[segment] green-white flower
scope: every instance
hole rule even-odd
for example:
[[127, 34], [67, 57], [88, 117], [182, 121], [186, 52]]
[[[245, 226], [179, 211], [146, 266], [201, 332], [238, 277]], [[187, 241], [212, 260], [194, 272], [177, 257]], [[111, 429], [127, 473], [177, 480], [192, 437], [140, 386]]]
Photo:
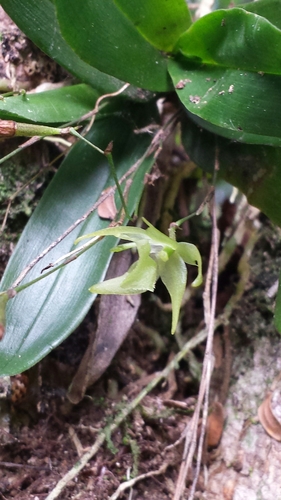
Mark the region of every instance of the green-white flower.
[[112, 248], [113, 253], [132, 248], [137, 249], [139, 256], [139, 260], [131, 266], [127, 272], [121, 276], [94, 285], [89, 289], [91, 293], [125, 295], [142, 293], [146, 291], [153, 291], [158, 278], [161, 278], [171, 297], [172, 307], [172, 325], [171, 332], [174, 333], [177, 325], [182, 300], [186, 286], [187, 274], [186, 263], [197, 266], [198, 268], [198, 274], [192, 286], [199, 286], [202, 282], [202, 267], [201, 256], [196, 246], [192, 244], [183, 242], [177, 242], [175, 239], [175, 229], [170, 229], [170, 236], [166, 236], [149, 223], [147, 220], [143, 219], [147, 225], [147, 229], [123, 226], [106, 228], [81, 237], [77, 241], [86, 238], [92, 238], [104, 236], [112, 236], [129, 242]]

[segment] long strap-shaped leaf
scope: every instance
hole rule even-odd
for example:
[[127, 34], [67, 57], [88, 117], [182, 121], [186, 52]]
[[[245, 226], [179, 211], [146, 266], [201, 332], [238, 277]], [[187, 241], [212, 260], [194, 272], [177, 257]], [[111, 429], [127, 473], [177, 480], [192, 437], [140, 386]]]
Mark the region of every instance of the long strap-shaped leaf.
[[[0, 374], [13, 374], [21, 372], [37, 362], [71, 333], [84, 317], [95, 297], [87, 290], [94, 281], [101, 280], [105, 274], [110, 258], [111, 239], [109, 238], [95, 246], [69, 265], [18, 294], [7, 306], [7, 324], [5, 336], [0, 344]], [[69, 226], [92, 206], [106, 186], [113, 185], [106, 158], [84, 143], [80, 142], [70, 152], [44, 194], [40, 203], [24, 231], [8, 266], [1, 284], [1, 290], [9, 288], [25, 266], [53, 241], [57, 239]], [[110, 140], [114, 140], [113, 156], [119, 178], [143, 155], [152, 138], [147, 134], [134, 135], [133, 131], [138, 121], [138, 113], [145, 114], [144, 106], [136, 111], [131, 120], [118, 117], [110, 117], [98, 120], [88, 138], [103, 150]], [[27, 276], [28, 281], [37, 276], [44, 267], [72, 249], [74, 241], [79, 235], [105, 227], [108, 223], [101, 220], [95, 212], [36, 266]], [[128, 208], [131, 213], [138, 202], [143, 188], [143, 178], [153, 161], [151, 157], [141, 163], [130, 188], [128, 199]]]

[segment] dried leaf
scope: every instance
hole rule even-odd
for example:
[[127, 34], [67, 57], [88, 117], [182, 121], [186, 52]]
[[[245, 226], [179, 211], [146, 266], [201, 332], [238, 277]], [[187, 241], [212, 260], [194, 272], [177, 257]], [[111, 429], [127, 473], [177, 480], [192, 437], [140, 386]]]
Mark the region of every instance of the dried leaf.
[[[83, 397], [88, 387], [97, 381], [107, 368], [115, 354], [126, 337], [135, 319], [140, 302], [140, 295], [132, 295], [129, 302], [128, 297], [121, 295], [105, 295], [101, 297], [99, 309], [98, 326], [97, 331], [93, 333], [89, 345], [83, 358], [69, 390], [68, 397], [71, 402], [75, 404], [79, 403]], [[113, 276], [124, 273], [128, 268], [132, 262], [133, 257], [131, 253], [116, 253], [112, 260], [106, 277], [110, 279]]]
[[[104, 219], [114, 220], [116, 216], [117, 212], [116, 204], [115, 203], [114, 194], [113, 194], [107, 198], [99, 205], [98, 210], [98, 216]], [[108, 188], [108, 189], [102, 192], [102, 195], [106, 193], [110, 188]]]
[[277, 441], [281, 441], [281, 425], [273, 414], [271, 405], [272, 399], [272, 394], [269, 394], [258, 409], [258, 415], [260, 422], [268, 434]]
[[220, 441], [222, 435], [224, 423], [224, 410], [222, 404], [219, 402], [215, 402], [212, 406], [211, 411], [208, 417], [207, 424], [206, 434], [207, 444], [208, 447], [217, 447]]

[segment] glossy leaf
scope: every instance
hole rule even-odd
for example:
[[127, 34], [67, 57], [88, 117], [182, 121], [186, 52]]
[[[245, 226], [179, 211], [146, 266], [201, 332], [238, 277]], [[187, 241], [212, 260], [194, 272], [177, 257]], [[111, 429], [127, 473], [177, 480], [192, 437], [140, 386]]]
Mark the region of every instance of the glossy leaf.
[[269, 21], [279, 29], [281, 29], [281, 4], [280, 0], [256, 0], [258, 1], [243, 4], [239, 6], [248, 11], [255, 13], [265, 18]]
[[255, 145], [239, 143], [217, 136], [205, 130], [198, 126], [187, 117], [182, 122], [182, 137], [183, 143], [188, 154], [192, 159], [196, 163], [203, 169], [211, 173], [214, 169], [216, 153], [219, 165], [219, 170], [218, 175], [222, 178], [238, 188], [247, 196], [249, 203], [257, 207], [263, 212], [275, 223], [281, 226], [281, 207], [280, 203], [281, 181], [281, 148], [262, 145]]
[[79, 57], [92, 66], [103, 72], [114, 76], [139, 87], [155, 91], [166, 91], [172, 89], [166, 65], [166, 59], [158, 50], [145, 40], [129, 19], [123, 13], [113, 0], [85, 0], [81, 3], [74, 0], [55, 0], [59, 24], [63, 36]]
[[281, 75], [269, 75], [224, 68], [208, 65], [202, 67], [171, 60], [168, 65], [178, 96], [195, 121], [204, 128], [221, 135], [238, 141], [256, 144], [281, 145], [281, 119], [278, 107], [275, 103], [281, 102]]
[[11, 119], [17, 121], [26, 121], [36, 123], [50, 123], [54, 124], [59, 123], [61, 124], [76, 120], [94, 108], [96, 101], [99, 96], [98, 92], [89, 86], [84, 84], [66, 87], [35, 94], [19, 95], [5, 98], [0, 101], [0, 118], [7, 120]]
[[9, 298], [9, 294], [7, 293], [2, 294], [4, 295], [0, 295], [0, 341], [1, 341], [5, 333], [6, 321], [6, 308]]
[[[90, 307], [95, 297], [87, 291], [94, 281], [102, 279], [106, 271], [113, 241], [109, 238], [93, 247], [67, 266], [18, 294], [14, 299], [10, 300], [7, 309], [7, 322], [6, 333], [0, 344], [0, 360], [1, 374], [13, 374], [21, 372], [36, 363], [70, 334], [79, 324]], [[113, 185], [106, 158], [84, 143], [80, 141], [70, 152], [62, 164], [28, 223], [12, 256], [1, 283], [2, 291], [10, 287], [23, 268], [91, 207], [105, 188]], [[109, 117], [98, 120], [88, 138], [101, 148], [105, 148], [110, 140], [114, 140], [113, 156], [119, 178], [142, 156], [153, 138], [148, 134], [134, 134], [133, 130], [152, 118], [144, 105], [136, 108], [131, 117]], [[101, 220], [95, 211], [91, 216], [39, 262], [26, 278], [25, 282], [39, 276], [42, 269], [72, 249], [75, 238], [91, 230], [99, 229], [109, 224]], [[142, 162], [134, 177], [128, 196], [128, 206], [130, 213], [138, 203], [143, 187], [143, 180], [145, 173], [153, 163], [153, 157]], [[120, 200], [116, 194], [116, 204], [120, 210]]]
[[41, 50], [74, 75], [84, 82], [93, 86], [101, 93], [113, 92], [117, 90], [122, 86], [122, 82], [97, 70], [83, 61], [72, 49], [63, 38], [56, 18], [54, 4], [49, 0], [2, 0], [1, 4], [4, 9], [17, 25]]
[[273, 74], [281, 74], [281, 67], [279, 63], [281, 56], [281, 31], [266, 19], [254, 13], [247, 12], [243, 9], [234, 8], [227, 10], [219, 10], [203, 17], [191, 26], [188, 31], [181, 36], [175, 47], [175, 51], [181, 52], [185, 57], [197, 62], [221, 66], [221, 67]]
[[171, 51], [174, 45], [181, 34], [188, 29], [192, 23], [189, 11], [186, 4], [185, 0], [166, 0], [164, 3], [163, 0], [129, 0], [115, 0], [115, 2], [122, 11], [130, 20], [139, 32], [153, 45], [160, 50], [167, 51]]

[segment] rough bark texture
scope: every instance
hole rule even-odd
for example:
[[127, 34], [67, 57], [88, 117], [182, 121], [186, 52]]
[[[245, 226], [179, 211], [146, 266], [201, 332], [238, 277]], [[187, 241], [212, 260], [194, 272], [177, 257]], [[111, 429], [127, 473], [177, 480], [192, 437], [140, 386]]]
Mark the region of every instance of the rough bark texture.
[[232, 357], [233, 361], [230, 387], [225, 407], [226, 421], [218, 456], [209, 468], [206, 490], [200, 498], [211, 500], [281, 500], [281, 476], [280, 472], [281, 454], [281, 443], [270, 437], [266, 432], [258, 420], [258, 408], [270, 390], [281, 370], [281, 349], [280, 336], [273, 323], [274, 300], [268, 297], [268, 290], [277, 278], [280, 261], [280, 243], [276, 228], [273, 232], [266, 234], [260, 241], [258, 250], [251, 260], [251, 275], [249, 287], [240, 305], [231, 321], [231, 339], [234, 346]]

